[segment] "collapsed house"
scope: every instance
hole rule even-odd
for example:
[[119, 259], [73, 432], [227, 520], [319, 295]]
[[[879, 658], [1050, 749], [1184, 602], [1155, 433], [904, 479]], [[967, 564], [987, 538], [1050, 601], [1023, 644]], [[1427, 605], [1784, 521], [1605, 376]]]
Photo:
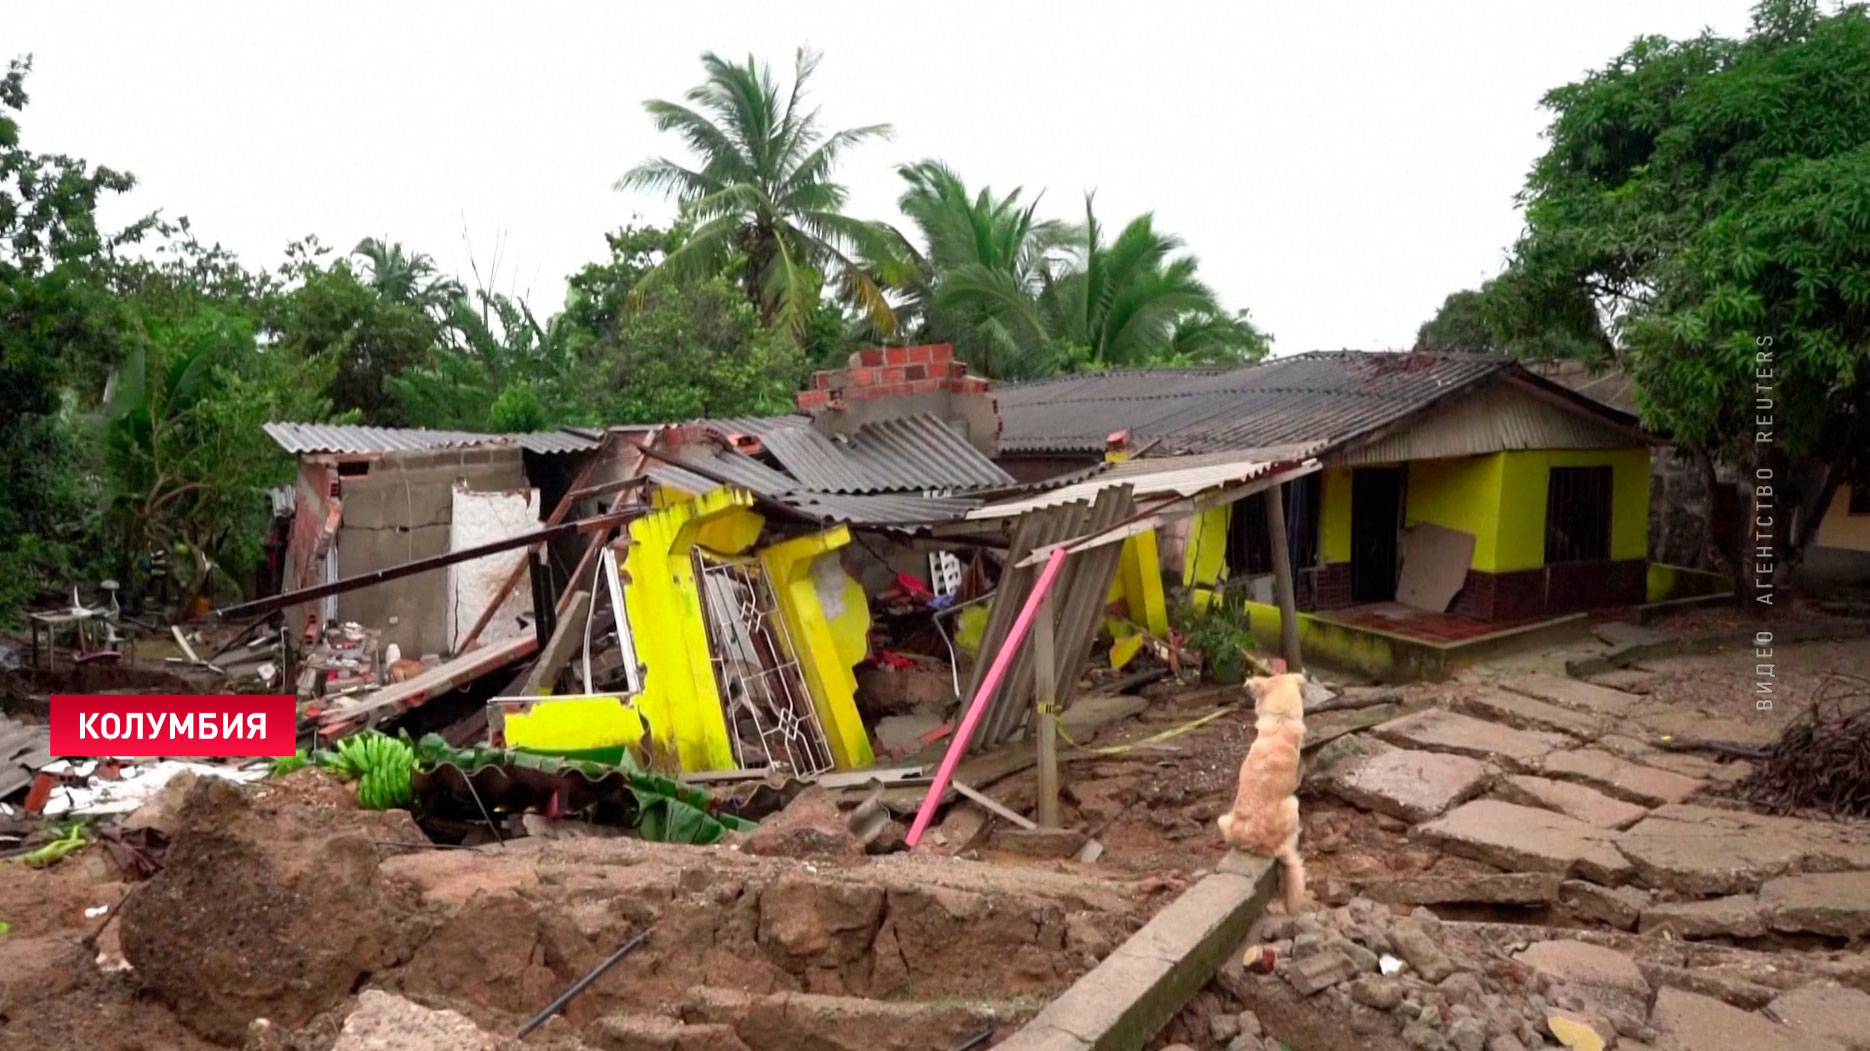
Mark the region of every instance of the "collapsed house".
[[[1447, 673], [1450, 643], [1569, 621], [1592, 607], [1638, 605], [1651, 596], [1646, 544], [1649, 440], [1629, 417], [1499, 359], [1452, 354], [1315, 354], [1234, 369], [1119, 371], [997, 387], [971, 374], [946, 345], [868, 349], [817, 375], [792, 414], [502, 437], [269, 426], [302, 462], [286, 578], [301, 588], [245, 612], [286, 608], [315, 591], [321, 613], [298, 624], [366, 622], [420, 661], [367, 687], [320, 699], [315, 716], [329, 736], [352, 731], [492, 677], [487, 733], [506, 744], [563, 755], [604, 756], [636, 748], [687, 774], [782, 770], [798, 778], [872, 766], [879, 753], [857, 706], [857, 668], [896, 646], [945, 668], [956, 708], [981, 709], [980, 733], [962, 746], [978, 752], [1029, 733], [1037, 695], [1053, 712], [1069, 702], [1096, 651], [1118, 668], [1147, 646], [1172, 655], [1171, 604], [1241, 596], [1254, 635], [1296, 663], [1299, 640], [1315, 656], [1389, 680]], [[1052, 668], [1018, 642], [1042, 590]]]

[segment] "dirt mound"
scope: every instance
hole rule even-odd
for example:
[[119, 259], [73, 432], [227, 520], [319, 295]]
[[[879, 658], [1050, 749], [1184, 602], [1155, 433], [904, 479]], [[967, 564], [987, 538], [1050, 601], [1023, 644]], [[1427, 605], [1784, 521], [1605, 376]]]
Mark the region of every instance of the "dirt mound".
[[143, 983], [174, 1007], [195, 1031], [217, 1042], [239, 1045], [251, 1020], [263, 1016], [289, 1028], [299, 1026], [347, 997], [364, 977], [397, 961], [403, 953], [401, 911], [376, 875], [383, 842], [415, 842], [423, 839], [406, 814], [320, 809], [296, 805], [272, 806], [219, 779], [203, 779], [187, 793], [177, 819], [177, 835], [165, 869], [126, 901], [121, 914], [123, 952]]

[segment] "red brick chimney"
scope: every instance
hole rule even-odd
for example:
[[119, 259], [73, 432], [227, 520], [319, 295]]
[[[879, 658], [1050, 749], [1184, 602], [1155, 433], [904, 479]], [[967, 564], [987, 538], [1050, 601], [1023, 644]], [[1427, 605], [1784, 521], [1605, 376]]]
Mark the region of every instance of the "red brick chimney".
[[970, 443], [990, 457], [996, 454], [1001, 424], [997, 403], [987, 378], [967, 375], [967, 364], [955, 360], [950, 343], [904, 347], [868, 348], [852, 353], [846, 368], [815, 372], [813, 388], [797, 394], [797, 404], [825, 434], [852, 433], [863, 424], [927, 413], [964, 429]]

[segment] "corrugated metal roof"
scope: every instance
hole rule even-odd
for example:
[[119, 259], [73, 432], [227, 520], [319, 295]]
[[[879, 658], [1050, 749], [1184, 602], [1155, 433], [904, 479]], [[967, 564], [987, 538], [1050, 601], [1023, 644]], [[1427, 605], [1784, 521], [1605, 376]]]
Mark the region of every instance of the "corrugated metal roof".
[[761, 439], [763, 446], [803, 488], [814, 492], [859, 494], [888, 492], [963, 491], [1000, 488], [1016, 484], [1014, 479], [968, 442], [960, 432], [933, 415], [924, 414], [864, 424], [848, 437], [825, 435], [809, 425], [771, 428]]
[[768, 435], [777, 430], [811, 427], [810, 417], [800, 414], [785, 414], [770, 416], [747, 416], [706, 418], [690, 422], [724, 435], [743, 435], [751, 437], [764, 443]]
[[545, 455], [570, 454], [595, 450], [601, 442], [597, 439], [568, 429], [523, 433], [511, 436], [517, 440], [522, 447], [531, 452]]
[[[844, 494], [803, 491], [792, 478], [739, 453], [691, 446], [673, 454], [677, 460], [748, 490], [763, 500], [781, 504], [817, 521], [875, 525], [914, 525], [957, 520], [981, 502], [963, 497], [928, 497], [912, 494]], [[643, 469], [655, 482], [691, 493], [707, 492], [722, 483], [697, 471], [651, 458]]]
[[420, 450], [438, 448], [513, 444], [510, 437], [457, 431], [280, 422], [268, 422], [262, 427], [286, 452], [294, 454], [319, 453], [362, 454]]
[[49, 728], [43, 724], [30, 723], [0, 716], [0, 799], [31, 783], [37, 769], [52, 761], [49, 751]]
[[279, 422], [269, 422], [263, 425], [264, 431], [287, 452], [293, 454], [329, 453], [358, 455], [445, 448], [518, 445], [530, 451], [547, 455], [588, 451], [597, 447], [598, 440], [581, 433], [567, 430], [554, 430], [511, 435], [500, 435], [441, 430]]
[[1317, 452], [1317, 443], [1307, 446], [1291, 446], [1215, 454], [1146, 458], [1118, 464], [1088, 480], [1032, 495], [988, 504], [967, 514], [970, 521], [1019, 516], [1034, 510], [1095, 498], [1100, 491], [1121, 485], [1131, 486], [1136, 503], [1143, 504], [1154, 498], [1173, 496], [1187, 497], [1260, 478], [1279, 469], [1299, 463]]
[[1309, 442], [1337, 443], [1391, 423], [1447, 395], [1517, 366], [1502, 357], [1432, 352], [1391, 354], [1338, 351], [1312, 353], [1226, 370], [1124, 370], [1067, 377], [995, 388], [1004, 424], [1000, 442], [1002, 452], [1099, 451], [1111, 433], [1128, 429], [1138, 445], [1159, 441], [1158, 449], [1167, 453], [1188, 453]]

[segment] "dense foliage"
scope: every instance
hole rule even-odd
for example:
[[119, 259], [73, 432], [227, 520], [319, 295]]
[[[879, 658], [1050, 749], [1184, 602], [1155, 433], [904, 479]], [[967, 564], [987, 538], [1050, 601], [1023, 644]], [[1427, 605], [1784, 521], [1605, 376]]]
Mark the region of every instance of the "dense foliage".
[[1527, 225], [1505, 272], [1478, 293], [1457, 293], [1422, 331], [1420, 342], [1431, 345], [1475, 343], [1524, 355], [1613, 359], [1631, 374], [1645, 421], [1703, 456], [1727, 461], [1771, 490], [1761, 495], [1778, 577], [1792, 570], [1840, 481], [1870, 443], [1862, 409], [1870, 392], [1870, 15], [1857, 5], [1826, 14], [1812, 0], [1770, 0], [1758, 7], [1745, 37], [1641, 38], [1602, 69], [1548, 94], [1550, 147], [1534, 166], [1522, 195]]

